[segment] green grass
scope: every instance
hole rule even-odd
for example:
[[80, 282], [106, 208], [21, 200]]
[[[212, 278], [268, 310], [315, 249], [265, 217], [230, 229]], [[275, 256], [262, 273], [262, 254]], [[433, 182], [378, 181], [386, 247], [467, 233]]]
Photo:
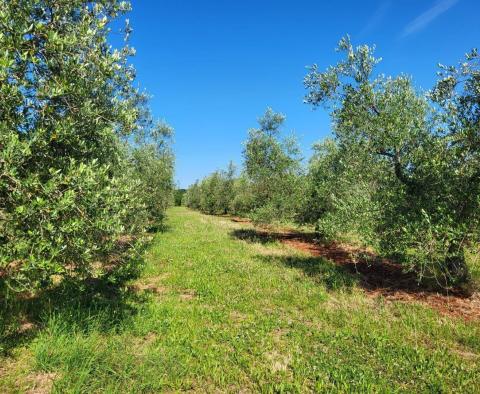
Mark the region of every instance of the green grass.
[[249, 228], [249, 224], [232, 222], [227, 218], [206, 216], [183, 208], [173, 208], [169, 211], [168, 230], [158, 234], [146, 256], [146, 267], [134, 285], [114, 296], [101, 296], [85, 301], [56, 296], [36, 307], [37, 330], [28, 335], [10, 338], [0, 369], [0, 392], [22, 392], [32, 388], [64, 392], [101, 393], [105, 392], [140, 393], [187, 390], [201, 392], [438, 392], [480, 392], [480, 326], [478, 322], [469, 322], [442, 316], [427, 307], [412, 303], [389, 302], [367, 296], [357, 285], [354, 277], [327, 261], [309, 256], [274, 241], [241, 240], [234, 236], [240, 230]]

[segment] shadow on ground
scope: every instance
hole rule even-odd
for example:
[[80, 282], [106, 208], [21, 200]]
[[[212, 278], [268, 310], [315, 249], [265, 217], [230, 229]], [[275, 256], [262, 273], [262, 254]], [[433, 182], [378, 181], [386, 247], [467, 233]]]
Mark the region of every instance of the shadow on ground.
[[93, 329], [108, 332], [120, 327], [123, 321], [132, 317], [137, 313], [138, 306], [144, 301], [145, 296], [134, 292], [121, 284], [114, 284], [101, 280], [92, 280], [77, 284], [64, 284], [51, 289], [40, 292], [33, 296], [28, 294], [0, 295], [0, 356], [9, 356], [16, 347], [27, 344], [36, 337], [52, 317], [60, 318], [65, 326], [86, 333]]
[[[112, 263], [105, 274], [99, 278], [91, 278], [84, 280], [64, 280], [58, 284], [34, 293], [27, 292], [19, 293], [9, 291], [5, 280], [0, 278], [0, 356], [9, 356], [14, 349], [33, 340], [48, 323], [52, 317], [60, 319], [66, 328], [87, 333], [92, 330], [107, 332], [118, 330], [126, 319], [132, 318], [137, 312], [142, 303], [146, 301], [147, 297], [145, 293], [137, 292], [133, 286], [127, 286], [127, 282], [139, 277], [144, 266], [143, 255], [146, 245], [139, 252], [137, 257], [125, 264], [119, 265]], [[168, 227], [161, 227], [156, 230], [162, 232], [168, 231]], [[119, 243], [119, 252], [126, 245]]]
[[[249, 242], [266, 244], [276, 242], [281, 242], [312, 255], [307, 257], [297, 256], [291, 256], [280, 258], [273, 256], [268, 258], [280, 260], [287, 266], [301, 269], [307, 274], [326, 284], [328, 288], [342, 287], [350, 287], [355, 283], [366, 290], [386, 296], [401, 292], [414, 296], [420, 294], [438, 294], [442, 289], [424, 284], [419, 284], [414, 274], [404, 272], [401, 266], [364, 250], [357, 249], [334, 243], [323, 243], [318, 240], [316, 234], [292, 231], [274, 232], [262, 229], [237, 229], [231, 232], [231, 237]], [[463, 296], [460, 291], [456, 295], [455, 291], [450, 290], [449, 295]]]
[[[107, 332], [119, 329], [124, 321], [133, 317], [147, 298], [146, 293], [136, 291], [135, 287], [127, 286], [128, 282], [140, 276], [144, 266], [143, 254], [149, 245], [137, 246], [136, 257], [129, 259], [127, 263], [119, 265], [116, 259], [126, 248], [131, 247], [130, 237], [124, 237], [118, 241], [117, 251], [108, 258], [109, 264], [105, 266], [108, 271], [100, 278], [92, 278], [80, 281], [65, 280], [55, 286], [33, 293], [15, 293], [8, 290], [5, 280], [0, 275], [0, 356], [7, 356], [17, 347], [33, 340], [53, 316], [60, 317], [67, 327], [84, 332], [88, 332], [94, 329], [98, 331]], [[167, 224], [163, 223], [151, 229], [151, 233], [165, 233], [171, 229]]]
[[168, 224], [164, 222], [161, 222], [163, 223], [151, 225], [148, 229], [148, 233], [152, 234], [163, 233], [167, 232], [171, 230], [171, 226]]
[[257, 259], [269, 264], [282, 264], [290, 268], [298, 269], [303, 271], [303, 273], [311, 278], [316, 282], [323, 285], [329, 290], [343, 290], [350, 291], [354, 285], [358, 283], [358, 278], [350, 272], [345, 267], [333, 264], [325, 258], [321, 257], [288, 256], [268, 255], [257, 255]]

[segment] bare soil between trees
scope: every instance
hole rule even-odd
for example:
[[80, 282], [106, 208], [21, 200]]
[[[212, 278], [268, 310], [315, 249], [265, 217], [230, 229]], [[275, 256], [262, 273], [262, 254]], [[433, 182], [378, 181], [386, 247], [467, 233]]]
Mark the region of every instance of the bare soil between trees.
[[[467, 321], [474, 320], [480, 320], [480, 295], [478, 291], [470, 292], [460, 288], [439, 289], [426, 287], [419, 283], [414, 273], [405, 273], [401, 265], [379, 257], [370, 252], [348, 245], [334, 242], [328, 243], [318, 242], [316, 233], [308, 233], [291, 229], [273, 229], [263, 227], [244, 231], [236, 236], [240, 238], [253, 240], [261, 242], [277, 241], [315, 257], [324, 258], [343, 268], [355, 277], [359, 286], [371, 297], [381, 297], [387, 301], [418, 302], [428, 306], [442, 314], [461, 318]], [[231, 220], [238, 223], [250, 223], [249, 219], [232, 216]]]

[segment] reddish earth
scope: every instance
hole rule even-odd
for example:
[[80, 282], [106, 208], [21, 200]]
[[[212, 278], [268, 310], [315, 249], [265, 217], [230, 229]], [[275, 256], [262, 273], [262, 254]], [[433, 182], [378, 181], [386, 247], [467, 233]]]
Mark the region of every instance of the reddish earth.
[[[462, 289], [450, 289], [440, 290], [419, 285], [414, 274], [410, 273], [405, 273], [400, 265], [379, 257], [367, 251], [341, 244], [335, 243], [324, 244], [317, 241], [314, 233], [302, 233], [289, 230], [276, 232], [272, 232], [267, 229], [247, 230], [237, 236], [244, 239], [249, 238], [257, 241], [266, 240], [277, 240], [292, 247], [306, 252], [313, 256], [325, 258], [344, 268], [358, 279], [361, 287], [372, 297], [382, 297], [387, 300], [408, 302], [415, 301], [429, 306], [444, 315], [459, 317], [468, 320], [480, 320], [480, 292], [468, 293]], [[239, 218], [233, 218], [235, 222], [240, 222]]]
[[231, 219], [233, 222], [242, 223], [251, 223], [251, 220], [249, 219], [237, 217], [231, 217]]
[[359, 276], [361, 285], [370, 296], [383, 297], [388, 300], [405, 301], [416, 301], [426, 304], [443, 314], [459, 317], [469, 320], [480, 320], [480, 293], [466, 294], [462, 289], [450, 289], [442, 292], [423, 288], [419, 286], [414, 275], [403, 272], [401, 266], [382, 259], [366, 259], [354, 261], [354, 256], [358, 251], [334, 243], [326, 245], [300, 239], [293, 234], [289, 234], [281, 241], [291, 246], [308, 252], [315, 256], [324, 257], [331, 261], [348, 268], [351, 272]]

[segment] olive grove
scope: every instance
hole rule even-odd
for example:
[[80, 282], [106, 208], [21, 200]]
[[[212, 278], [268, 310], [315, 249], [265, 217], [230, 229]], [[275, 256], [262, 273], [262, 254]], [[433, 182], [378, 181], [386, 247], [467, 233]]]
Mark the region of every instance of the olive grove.
[[[480, 229], [480, 55], [473, 49], [458, 67], [440, 66], [438, 84], [428, 92], [417, 90], [410, 76], [402, 75], [391, 77], [374, 73], [380, 60], [374, 56], [374, 48], [366, 46], [354, 47], [346, 36], [340, 41], [338, 50], [343, 56], [337, 64], [322, 71], [314, 64], [304, 79], [306, 91], [305, 102], [315, 108], [321, 106], [330, 111], [333, 124], [333, 137], [315, 145], [307, 169], [303, 171], [297, 145], [290, 139], [281, 140], [278, 131], [285, 117], [270, 110], [259, 120], [260, 128], [249, 130], [249, 137], [245, 145], [243, 172], [235, 179], [231, 201], [225, 207], [224, 212], [248, 216], [258, 222], [295, 221], [300, 224], [313, 224], [323, 240], [335, 240], [345, 234], [354, 234], [356, 239], [379, 254], [402, 264], [406, 271], [415, 272], [420, 281], [428, 281], [444, 287], [470, 282], [470, 274], [465, 253], [479, 241]], [[223, 181], [218, 173], [189, 188], [185, 204], [209, 213], [219, 213], [206, 207], [201, 199], [209, 198], [208, 206], [215, 206], [215, 193], [206, 190]]]

